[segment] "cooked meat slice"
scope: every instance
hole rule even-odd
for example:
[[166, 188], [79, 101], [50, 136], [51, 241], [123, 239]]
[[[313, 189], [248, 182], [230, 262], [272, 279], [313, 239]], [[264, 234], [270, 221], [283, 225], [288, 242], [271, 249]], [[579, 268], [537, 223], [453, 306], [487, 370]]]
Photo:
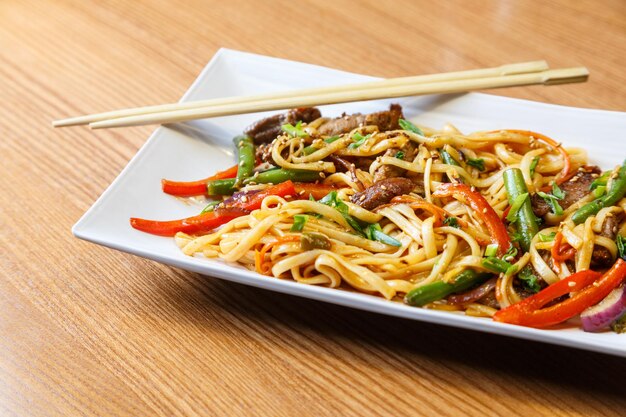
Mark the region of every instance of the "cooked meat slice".
[[272, 143], [264, 143], [256, 146], [255, 153], [256, 159], [262, 161], [260, 162], [268, 163], [272, 165], [276, 165], [272, 157]]
[[[384, 179], [403, 176], [406, 170], [392, 165], [381, 165], [374, 173], [374, 183], [378, 182]], [[410, 141], [404, 148], [390, 148], [385, 152], [384, 156], [391, 157], [395, 157], [401, 150], [404, 154], [402, 159], [406, 161], [413, 161], [419, 149]]]
[[500, 306], [497, 300], [495, 295], [495, 291], [490, 291], [490, 292], [480, 299], [478, 301], [479, 303], [495, 309], [500, 309]]
[[[620, 212], [606, 217], [601, 230], [600, 235], [608, 238], [612, 240], [616, 238], [619, 225], [624, 217], [624, 213]], [[612, 265], [614, 259], [609, 250], [601, 246], [596, 245], [593, 250], [591, 262], [592, 266], [601, 267], [608, 267]]]
[[363, 191], [355, 194], [351, 198], [352, 202], [368, 210], [372, 210], [381, 205], [389, 203], [393, 197], [410, 193], [414, 187], [414, 183], [408, 179], [399, 177], [397, 178], [388, 178], [374, 184]]
[[[590, 192], [589, 188], [591, 184], [601, 172], [600, 168], [596, 166], [586, 166], [580, 168], [576, 174], [571, 178], [563, 183], [559, 186], [565, 193], [565, 198], [558, 201], [560, 206], [564, 209], [566, 209], [579, 200], [584, 197]], [[533, 194], [531, 198], [533, 210], [536, 216], [542, 217], [551, 211], [549, 206], [542, 197], [537, 194]]]
[[364, 115], [359, 113], [350, 115], [343, 115], [338, 118], [332, 119], [319, 126], [318, 131], [321, 135], [330, 136], [347, 133], [356, 128], [361, 126], [376, 125], [381, 132], [400, 128], [398, 122], [400, 118], [403, 118], [402, 109], [400, 105], [396, 104], [392, 104], [389, 110]]
[[268, 143], [272, 141], [281, 134], [281, 126], [288, 123], [295, 124], [299, 121], [309, 123], [321, 117], [321, 113], [317, 108], [311, 107], [299, 108], [290, 110], [286, 113], [278, 114], [259, 120], [244, 130], [244, 133], [252, 138], [255, 144]]

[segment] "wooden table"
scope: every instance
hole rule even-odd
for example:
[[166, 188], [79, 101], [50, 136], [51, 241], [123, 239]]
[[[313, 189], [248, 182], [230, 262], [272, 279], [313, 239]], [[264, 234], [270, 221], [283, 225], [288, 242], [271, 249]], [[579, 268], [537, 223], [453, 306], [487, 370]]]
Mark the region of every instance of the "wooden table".
[[274, 1], [157, 1], [5, 0], [0, 3], [1, 151], [0, 178], [0, 415], [32, 416], [313, 415], [512, 415], [624, 415], [626, 360], [609, 356], [391, 318], [233, 284], [187, 272], [73, 239], [70, 228], [130, 160], [153, 128], [147, 127], [94, 132], [84, 128], [52, 130], [50, 120], [105, 109], [176, 101], [219, 47], [227, 47], [386, 77], [447, 71], [544, 58], [554, 66], [588, 65], [592, 75], [585, 85], [507, 89], [495, 93], [559, 104], [626, 111], [626, 3], [622, 1], [397, 1]]

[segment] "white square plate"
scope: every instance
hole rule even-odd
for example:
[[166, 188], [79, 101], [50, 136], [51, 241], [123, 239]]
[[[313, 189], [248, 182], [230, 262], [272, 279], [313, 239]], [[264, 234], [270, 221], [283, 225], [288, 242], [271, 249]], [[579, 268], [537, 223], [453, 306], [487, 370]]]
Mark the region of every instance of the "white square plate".
[[[128, 218], [174, 219], [198, 214], [198, 208], [161, 192], [160, 179], [191, 180], [205, 177], [234, 163], [230, 139], [264, 114], [249, 114], [197, 121], [158, 128], [119, 176], [74, 227], [72, 232], [79, 238], [191, 271], [240, 283], [389, 315], [602, 352], [626, 357], [626, 336], [612, 333], [586, 333], [571, 326], [555, 330], [540, 330], [497, 323], [490, 320], [443, 312], [415, 308], [369, 295], [303, 284], [260, 276], [241, 267], [214, 260], [199, 259], [183, 255], [171, 239], [144, 234], [130, 227]], [[588, 149], [591, 161], [605, 167], [615, 166], [626, 156], [625, 147], [620, 141], [626, 131], [626, 113], [572, 108], [482, 94], [471, 93], [460, 95], [433, 96], [393, 100], [402, 104], [407, 118], [437, 128], [450, 121], [465, 132], [506, 128], [518, 128], [538, 131], [564, 142], [568, 146], [579, 146]], [[261, 93], [300, 88], [341, 84], [368, 80], [368, 77], [311, 65], [223, 49], [218, 52], [184, 96], [182, 101]], [[328, 106], [320, 108], [325, 116], [338, 115], [343, 112], [372, 112], [387, 108], [391, 100]]]

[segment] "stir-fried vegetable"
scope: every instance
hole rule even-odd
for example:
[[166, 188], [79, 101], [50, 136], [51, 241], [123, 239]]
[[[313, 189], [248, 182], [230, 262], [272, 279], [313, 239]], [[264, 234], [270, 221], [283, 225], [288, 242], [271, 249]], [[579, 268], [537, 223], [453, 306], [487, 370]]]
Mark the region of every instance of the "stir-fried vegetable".
[[162, 179], [162, 189], [165, 193], [181, 197], [187, 197], [203, 195], [207, 194], [207, 184], [209, 181], [223, 179], [235, 178], [238, 171], [238, 166], [236, 165], [207, 178], [200, 180], [188, 182], [181, 182]]
[[[278, 184], [287, 181], [310, 182], [322, 179], [319, 172], [315, 171], [299, 171], [283, 169], [272, 169], [254, 175], [245, 180], [243, 184], [249, 184], [253, 183], [262, 184]], [[229, 195], [235, 193], [235, 179], [222, 179], [207, 182], [208, 195]]]
[[492, 242], [498, 244], [500, 257], [505, 255], [511, 246], [510, 239], [505, 226], [494, 210], [480, 193], [473, 191], [468, 185], [462, 184], [445, 183], [440, 185], [438, 189], [432, 194], [435, 197], [448, 197], [453, 196], [460, 199], [468, 204], [484, 222], [491, 236]]
[[617, 175], [613, 180], [610, 187], [604, 196], [598, 198], [591, 202], [586, 204], [580, 208], [572, 215], [572, 219], [576, 225], [584, 222], [589, 216], [597, 214], [602, 208], [612, 206], [626, 195], [626, 161], [624, 161], [617, 174]]
[[528, 197], [528, 192], [521, 169], [516, 168], [511, 168], [504, 171], [503, 176], [505, 187], [507, 191], [509, 203], [512, 205], [506, 220], [512, 221], [515, 225], [521, 237], [519, 243], [524, 251], [528, 251], [532, 240], [534, 236], [539, 230], [536, 218], [533, 212], [530, 200]]
[[469, 269], [462, 272], [458, 275], [450, 282], [437, 281], [429, 284], [414, 288], [406, 295], [405, 300], [407, 304], [420, 307], [432, 302], [437, 301], [451, 294], [461, 292], [473, 287], [481, 284], [489, 279], [493, 275], [488, 273], [479, 273], [474, 270]]
[[230, 215], [218, 215], [214, 212], [206, 212], [206, 213], [184, 219], [168, 221], [160, 221], [137, 218], [131, 218], [130, 223], [132, 227], [138, 230], [152, 234], [162, 236], [171, 237], [180, 232], [191, 234], [196, 234], [208, 232], [239, 216], [234, 214]]
[[162, 236], [174, 236], [176, 233], [181, 232], [192, 234], [206, 233], [222, 225], [235, 218], [246, 214], [253, 210], [259, 209], [264, 198], [270, 195], [277, 195], [283, 197], [296, 194], [292, 181], [283, 182], [285, 183], [270, 187], [258, 193], [233, 201], [225, 207], [217, 206], [213, 212], [207, 212], [200, 215], [178, 220], [166, 221], [160, 221], [135, 218], [130, 219], [131, 226], [136, 229], [149, 233]]
[[255, 164], [255, 148], [252, 139], [248, 136], [238, 136], [233, 139], [238, 153], [238, 170], [235, 183], [235, 187], [238, 188], [242, 186], [245, 179], [246, 179], [252, 175]]
[[[586, 270], [575, 273], [547, 287], [538, 293], [519, 302], [497, 312], [493, 317], [496, 321], [532, 327], [542, 328], [558, 324], [578, 314], [601, 301], [615, 288], [623, 282], [626, 277], [626, 262], [619, 258], [610, 270], [603, 275], [598, 272]], [[568, 293], [573, 293], [570, 298], [548, 307], [543, 307], [551, 302]]]

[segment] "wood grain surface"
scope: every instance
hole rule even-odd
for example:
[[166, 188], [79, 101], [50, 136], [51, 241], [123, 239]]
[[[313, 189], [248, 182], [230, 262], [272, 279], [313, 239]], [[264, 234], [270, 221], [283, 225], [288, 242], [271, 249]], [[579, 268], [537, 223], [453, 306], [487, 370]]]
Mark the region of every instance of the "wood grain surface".
[[0, 156], [0, 416], [46, 416], [359, 415], [499, 415], [558, 416], [624, 415], [626, 408], [626, 360], [598, 354], [391, 318], [247, 287], [179, 270], [73, 239], [70, 228], [120, 172], [151, 132], [151, 127], [93, 132], [81, 127], [53, 131], [49, 123], [54, 119], [109, 109], [176, 101], [220, 46], [387, 77], [475, 68], [545, 58], [555, 67], [585, 65], [592, 71], [590, 81], [583, 85], [506, 89], [494, 93], [566, 105], [626, 111], [626, 1], [362, 1], [167, 1], [3, 0], [0, 4]]

